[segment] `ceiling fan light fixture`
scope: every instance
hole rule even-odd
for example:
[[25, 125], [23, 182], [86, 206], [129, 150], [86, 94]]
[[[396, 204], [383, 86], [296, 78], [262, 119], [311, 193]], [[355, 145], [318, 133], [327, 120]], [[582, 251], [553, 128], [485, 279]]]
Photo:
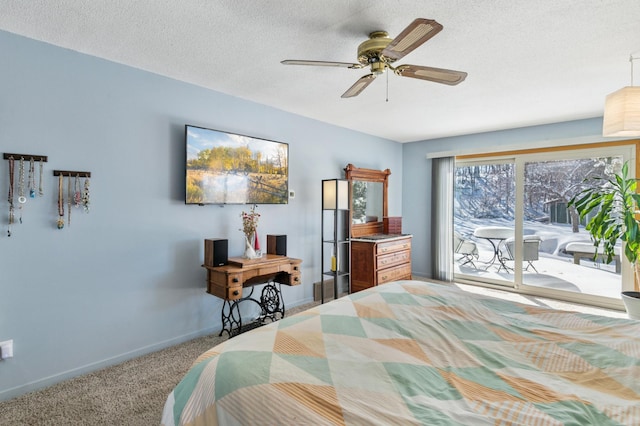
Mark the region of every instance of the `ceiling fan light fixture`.
[[383, 74], [386, 70], [387, 64], [381, 61], [377, 62], [371, 63], [371, 72], [377, 75]]
[[605, 103], [603, 121], [603, 137], [627, 137], [640, 136], [640, 87], [633, 87], [633, 62], [636, 58], [630, 55], [629, 59], [631, 66], [631, 85], [620, 89], [606, 96]]

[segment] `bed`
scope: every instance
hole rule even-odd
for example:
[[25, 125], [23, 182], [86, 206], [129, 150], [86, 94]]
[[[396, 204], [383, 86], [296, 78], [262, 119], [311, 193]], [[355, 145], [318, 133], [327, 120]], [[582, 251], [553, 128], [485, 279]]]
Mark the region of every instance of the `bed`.
[[464, 292], [454, 286], [420, 281], [396, 281], [350, 295], [232, 338], [202, 354], [166, 400], [162, 420], [163, 425], [361, 425], [365, 424], [440, 425], [577, 425], [640, 424], [640, 321], [553, 310]]

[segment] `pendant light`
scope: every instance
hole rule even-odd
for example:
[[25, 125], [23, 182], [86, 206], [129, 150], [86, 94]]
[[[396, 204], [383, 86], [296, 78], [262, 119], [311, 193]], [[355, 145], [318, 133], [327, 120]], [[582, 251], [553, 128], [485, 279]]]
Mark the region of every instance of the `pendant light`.
[[633, 86], [633, 61], [639, 58], [630, 57], [629, 59], [631, 66], [631, 85], [620, 89], [606, 96], [603, 123], [603, 136], [608, 137], [627, 137], [640, 136], [640, 86], [636, 87]]

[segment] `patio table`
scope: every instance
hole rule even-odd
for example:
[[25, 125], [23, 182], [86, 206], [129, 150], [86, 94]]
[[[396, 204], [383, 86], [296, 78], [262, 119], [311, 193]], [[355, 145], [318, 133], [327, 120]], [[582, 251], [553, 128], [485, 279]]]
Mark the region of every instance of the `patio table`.
[[498, 226], [486, 226], [482, 227], [479, 227], [474, 230], [474, 237], [481, 238], [488, 240], [492, 245], [494, 252], [493, 257], [487, 263], [487, 270], [490, 266], [494, 265], [496, 260], [497, 260], [506, 268], [501, 259], [499, 253], [500, 252], [499, 248], [503, 241], [514, 236], [514, 232], [513, 228]]

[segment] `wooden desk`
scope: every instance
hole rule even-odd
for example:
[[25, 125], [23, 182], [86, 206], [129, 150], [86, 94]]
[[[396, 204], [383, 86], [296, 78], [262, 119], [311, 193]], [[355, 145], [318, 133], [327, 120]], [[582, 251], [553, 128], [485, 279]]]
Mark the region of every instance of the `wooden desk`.
[[[261, 314], [253, 328], [262, 324], [266, 318], [277, 320], [277, 313], [282, 318], [285, 314], [284, 300], [282, 299], [280, 285], [283, 284], [292, 286], [301, 284], [300, 259], [291, 258], [278, 255], [269, 254], [257, 259], [247, 259], [239, 257], [229, 258], [229, 265], [217, 267], [203, 265], [207, 270], [207, 292], [224, 300], [222, 312], [222, 328], [220, 335], [226, 330], [230, 337], [239, 334], [247, 328], [243, 329], [241, 313], [238, 306], [240, 302], [247, 300], [258, 304], [261, 309]], [[253, 299], [254, 285], [267, 284], [262, 290], [260, 299]]]

